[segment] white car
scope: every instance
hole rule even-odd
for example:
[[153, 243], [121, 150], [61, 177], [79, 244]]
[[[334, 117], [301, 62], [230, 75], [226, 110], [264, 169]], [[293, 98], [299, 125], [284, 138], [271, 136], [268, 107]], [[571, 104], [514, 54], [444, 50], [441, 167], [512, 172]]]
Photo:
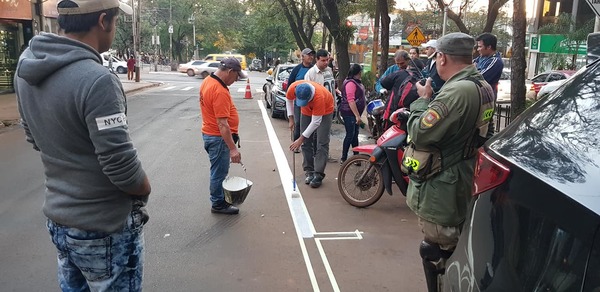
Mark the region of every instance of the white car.
[[538, 98], [540, 98], [544, 96], [545, 95], [549, 94], [562, 85], [568, 79], [561, 79], [563, 80], [558, 80], [550, 82], [542, 86], [537, 95]]
[[193, 60], [187, 63], [181, 64], [178, 67], [178, 71], [182, 73], [187, 73], [187, 75], [191, 77], [196, 75], [195, 74], [194, 68], [206, 63], [206, 61], [198, 60]]
[[220, 65], [220, 62], [207, 62], [197, 66], [190, 67], [194, 70], [194, 75], [190, 76], [199, 75], [203, 78], [207, 77], [212, 73], [216, 72]]
[[112, 70], [117, 73], [122, 74], [126, 74], [127, 72], [127, 62], [119, 59], [111, 54], [107, 53], [102, 53], [103, 66], [107, 67], [108, 69], [110, 62], [109, 60], [112, 60]]
[[511, 80], [510, 71], [508, 70], [503, 70], [500, 79], [498, 83], [497, 93], [497, 97], [496, 102], [499, 103], [510, 103], [511, 101]]

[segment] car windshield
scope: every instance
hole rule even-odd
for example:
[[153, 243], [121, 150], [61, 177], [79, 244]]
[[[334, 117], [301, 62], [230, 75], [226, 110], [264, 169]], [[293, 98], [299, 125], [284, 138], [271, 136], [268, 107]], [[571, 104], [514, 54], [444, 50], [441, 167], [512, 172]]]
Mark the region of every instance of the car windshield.
[[287, 67], [285, 68], [281, 68], [278, 73], [277, 78], [279, 81], [283, 81], [287, 79], [288, 79], [289, 76], [294, 67]]

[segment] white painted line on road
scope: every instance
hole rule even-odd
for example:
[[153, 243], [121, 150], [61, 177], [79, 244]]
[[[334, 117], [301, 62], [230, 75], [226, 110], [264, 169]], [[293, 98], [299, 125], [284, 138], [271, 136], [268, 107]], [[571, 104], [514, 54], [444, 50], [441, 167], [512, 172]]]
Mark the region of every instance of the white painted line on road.
[[[257, 102], [261, 111], [263, 119], [273, 153], [275, 157], [276, 164], [279, 171], [280, 177], [284, 190], [285, 195], [294, 225], [299, 243], [302, 252], [309, 277], [312, 285], [313, 291], [320, 291], [314, 271], [303, 237], [303, 233], [300, 229], [296, 215], [294, 214], [297, 210], [292, 204], [291, 194], [293, 187], [291, 171], [281, 145], [278, 140], [277, 136], [265, 109], [263, 102], [258, 100]], [[304, 204], [301, 198], [292, 199], [295, 201], [301, 201], [302, 206]], [[312, 221], [309, 221], [311, 228], [314, 234], [314, 226], [312, 226]], [[306, 211], [306, 207], [304, 205], [304, 210]], [[308, 212], [305, 213], [308, 217]], [[298, 189], [296, 190], [300, 193]]]
[[162, 89], [163, 91], [170, 90], [176, 88], [176, 86], [169, 86], [171, 87], [167, 87]]
[[286, 199], [292, 218], [298, 239], [312, 285], [314, 291], [320, 291], [318, 285], [312, 264], [305, 245], [304, 239], [310, 238], [314, 238], [317, 247], [331, 284], [334, 291], [339, 292], [340, 290], [324, 250], [320, 241], [329, 240], [362, 240], [362, 232], [357, 229], [352, 232], [316, 232], [308, 211], [298, 188], [295, 189], [300, 196], [292, 198], [291, 194], [293, 189], [293, 176], [285, 154], [276, 134], [262, 101], [257, 100], [263, 119], [275, 160]]
[[188, 91], [192, 89], [193, 88], [195, 87], [186, 87], [180, 90], [184, 91]]
[[339, 292], [340, 290], [332, 270], [324, 250], [321, 243], [321, 239], [317, 238], [315, 238], [316, 245], [325, 267], [328, 276], [334, 292]]

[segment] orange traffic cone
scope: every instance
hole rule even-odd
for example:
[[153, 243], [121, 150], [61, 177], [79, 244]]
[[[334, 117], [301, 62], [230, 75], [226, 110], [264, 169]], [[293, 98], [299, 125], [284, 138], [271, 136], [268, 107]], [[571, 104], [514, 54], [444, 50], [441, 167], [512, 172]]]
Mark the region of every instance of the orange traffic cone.
[[252, 99], [252, 95], [249, 79], [248, 77], [247, 82], [245, 93], [245, 95], [244, 99]]

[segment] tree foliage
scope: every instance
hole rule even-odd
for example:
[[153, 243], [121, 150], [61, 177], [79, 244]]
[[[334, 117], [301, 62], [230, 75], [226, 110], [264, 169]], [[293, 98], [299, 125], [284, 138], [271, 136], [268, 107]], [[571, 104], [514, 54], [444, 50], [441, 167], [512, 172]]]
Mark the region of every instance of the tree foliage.
[[[472, 34], [469, 28], [463, 20], [466, 13], [473, 5], [475, 1], [473, 0], [460, 0], [458, 12], [454, 11], [451, 5], [454, 1], [450, 1], [450, 4], [446, 5], [445, 0], [428, 0], [431, 7], [436, 7], [442, 14], [446, 6], [447, 17], [455, 23], [459, 31], [468, 34]], [[486, 20], [482, 32], [492, 32], [497, 18], [498, 18], [500, 9], [509, 1], [507, 0], [488, 0], [488, 4], [486, 14]]]

